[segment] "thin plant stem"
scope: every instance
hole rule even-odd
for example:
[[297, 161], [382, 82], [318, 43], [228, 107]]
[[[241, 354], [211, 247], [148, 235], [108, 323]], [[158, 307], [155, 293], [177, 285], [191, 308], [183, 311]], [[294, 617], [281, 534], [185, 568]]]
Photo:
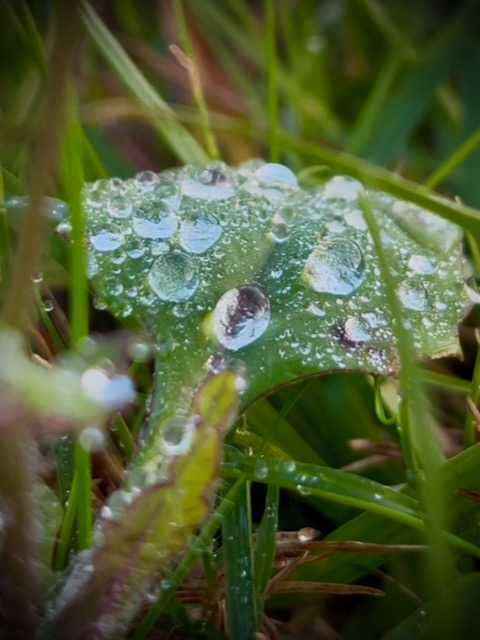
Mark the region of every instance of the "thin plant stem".
[[478, 128], [429, 176], [425, 181], [425, 185], [430, 188], [435, 188], [463, 162], [466, 157], [476, 150], [480, 143], [480, 128]]
[[275, 13], [274, 0], [264, 0], [265, 24], [265, 40], [267, 71], [268, 85], [267, 94], [268, 116], [268, 129], [269, 157], [272, 162], [278, 162], [279, 158], [278, 117], [278, 89], [276, 44]]
[[186, 22], [184, 13], [182, 0], [173, 0], [173, 7], [178, 28], [180, 40], [184, 55], [174, 44], [170, 49], [182, 66], [188, 71], [191, 83], [194, 98], [200, 119], [201, 127], [205, 145], [208, 155], [213, 159], [218, 159], [220, 155], [210, 121], [209, 111], [207, 107], [197, 66], [194, 61], [194, 53], [191, 39]]

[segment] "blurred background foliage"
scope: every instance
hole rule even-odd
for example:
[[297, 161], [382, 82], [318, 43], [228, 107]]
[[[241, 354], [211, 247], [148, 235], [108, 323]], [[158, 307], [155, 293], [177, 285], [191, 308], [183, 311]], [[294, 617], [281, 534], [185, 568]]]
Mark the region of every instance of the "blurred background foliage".
[[[175, 127], [179, 121], [206, 152], [204, 119], [192, 90], [192, 72], [198, 76], [220, 157], [232, 166], [252, 157], [276, 157], [308, 179], [308, 167], [319, 162], [302, 143], [346, 152], [400, 174], [473, 207], [480, 207], [480, 130], [479, 126], [480, 80], [479, 4], [468, 0], [455, 4], [435, 0], [382, 3], [376, 0], [284, 0], [276, 2], [184, 0], [185, 29], [182, 33], [178, 2], [117, 0], [92, 5], [118, 44], [113, 45], [83, 4], [80, 8], [84, 19], [69, 90], [68, 127], [76, 127], [76, 148], [86, 182], [109, 176], [127, 177], [142, 169], [162, 170], [188, 162], [188, 145]], [[231, 444], [253, 454], [266, 437], [268, 455], [281, 454], [301, 462], [346, 469], [390, 486], [404, 482], [405, 471], [397, 430], [381, 413], [395, 411], [396, 381], [385, 381], [381, 396], [369, 376], [331, 373], [307, 385], [282, 389], [251, 407], [231, 437]], [[431, 589], [425, 565], [418, 555], [404, 553], [391, 556], [377, 551], [363, 554], [340, 553], [325, 561], [304, 565], [303, 579], [348, 582], [358, 580], [386, 591], [384, 599], [303, 592], [276, 596], [267, 602], [268, 623], [261, 631], [271, 638], [433, 638], [439, 623], [422, 626], [423, 605]], [[62, 1], [2, 2], [0, 26], [0, 157], [5, 198], [26, 193], [33, 173], [32, 152], [45, 111], [50, 56], [56, 31], [61, 30]], [[420, 542], [421, 536], [384, 518], [362, 519], [359, 509], [292, 491], [281, 491], [278, 529], [292, 531], [311, 526], [333, 539], [352, 539], [383, 543]], [[477, 314], [473, 311], [460, 328], [465, 359], [424, 363], [424, 376], [438, 440], [448, 458], [461, 452], [466, 409], [465, 398], [475, 363]], [[32, 336], [33, 350], [49, 361], [69, 340], [68, 301], [72, 295], [68, 251], [62, 239], [49, 235], [44, 249], [40, 296], [55, 303], [48, 314], [41, 303]], [[94, 503], [97, 512], [117, 482], [124, 458], [114, 449], [93, 459]], [[130, 432], [138, 434], [152, 380], [149, 363], [140, 363], [134, 371], [139, 391], [137, 407], [124, 417]], [[179, 624], [178, 638], [201, 633], [217, 638], [214, 621], [200, 628], [194, 624], [198, 611], [181, 627], [182, 616], [173, 608], [157, 629], [159, 638]], [[478, 545], [477, 510], [468, 502], [468, 509], [454, 506], [456, 531]], [[456, 565], [454, 590], [478, 589], [477, 561], [464, 556]], [[90, 333], [132, 328], [129, 320], [119, 321], [94, 308], [90, 297]], [[64, 150], [55, 182], [47, 187], [47, 195], [68, 199], [68, 155]], [[263, 516], [267, 483], [252, 485], [251, 521], [255, 530]], [[465, 247], [475, 271], [478, 267], [478, 238], [469, 233]], [[265, 22], [270, 6], [275, 8], [275, 62]], [[278, 131], [272, 131], [272, 110], [275, 117], [275, 89], [278, 93]], [[191, 57], [190, 72], [185, 60], [172, 44]], [[470, 574], [470, 589], [464, 589], [462, 574]], [[7, 252], [7, 236], [2, 226], [2, 251]], [[322, 163], [318, 174], [328, 176], [331, 169]], [[469, 489], [480, 484], [472, 472]], [[118, 438], [118, 423], [114, 423], [113, 442]], [[478, 384], [469, 391], [475, 401]], [[468, 610], [455, 628], [465, 623]], [[134, 66], [125, 65], [125, 54]]]

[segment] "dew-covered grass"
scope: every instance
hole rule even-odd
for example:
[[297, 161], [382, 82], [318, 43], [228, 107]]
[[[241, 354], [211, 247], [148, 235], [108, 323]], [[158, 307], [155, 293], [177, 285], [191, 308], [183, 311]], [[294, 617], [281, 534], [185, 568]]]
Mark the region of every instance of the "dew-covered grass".
[[477, 356], [478, 288], [480, 220], [477, 7], [469, 2], [451, 9], [432, 1], [413, 7], [374, 0], [278, 2], [123, 1], [99, 8], [95, 3], [5, 3], [0, 24], [2, 95], [0, 209], [0, 556], [0, 623], [4, 637], [53, 638], [330, 638], [387, 640], [477, 637], [479, 476], [478, 411], [480, 360]]

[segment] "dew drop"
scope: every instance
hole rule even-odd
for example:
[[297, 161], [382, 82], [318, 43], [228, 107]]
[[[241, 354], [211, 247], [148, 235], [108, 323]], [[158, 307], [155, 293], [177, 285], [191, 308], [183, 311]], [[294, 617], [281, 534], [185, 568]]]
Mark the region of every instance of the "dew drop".
[[178, 251], [163, 254], [154, 262], [149, 274], [148, 278], [151, 288], [161, 300], [171, 302], [181, 302], [190, 299], [195, 292], [199, 284], [199, 280], [194, 261], [189, 256], [182, 252]]
[[290, 229], [288, 225], [284, 223], [276, 223], [273, 227], [270, 233], [273, 239], [277, 244], [281, 244], [285, 242], [289, 239], [291, 233]]
[[40, 284], [43, 280], [43, 273], [41, 272], [35, 272], [37, 273], [33, 274], [31, 279], [34, 284]]
[[138, 187], [143, 191], [149, 191], [153, 190], [160, 180], [158, 175], [154, 172], [149, 170], [145, 170], [140, 172], [136, 174], [135, 179]]
[[297, 484], [296, 489], [300, 495], [305, 496], [311, 495], [311, 490], [307, 487], [301, 484]]
[[296, 222], [299, 214], [298, 207], [291, 204], [285, 204], [278, 210], [276, 215], [286, 224], [292, 227]]
[[54, 307], [54, 303], [53, 301], [49, 299], [45, 299], [43, 302], [43, 307], [45, 312], [50, 313], [53, 311]]
[[133, 228], [139, 237], [143, 238], [156, 240], [169, 238], [175, 233], [178, 227], [178, 220], [176, 216], [165, 204], [160, 201], [157, 201], [141, 206], [136, 212], [133, 222]]
[[362, 252], [357, 244], [347, 238], [335, 238], [329, 241], [320, 242], [307, 259], [303, 272], [303, 277], [312, 289], [317, 292], [344, 296], [350, 294], [360, 286], [365, 274], [365, 264]]
[[311, 527], [304, 527], [297, 531], [297, 538], [300, 543], [306, 543], [311, 541], [315, 539], [319, 535], [319, 531]]
[[276, 187], [286, 189], [296, 188], [299, 185], [297, 179], [294, 173], [286, 166], [278, 163], [266, 163], [257, 169], [253, 174], [253, 178], [263, 185]]
[[184, 221], [180, 228], [179, 238], [181, 247], [187, 252], [197, 254], [202, 254], [212, 247], [218, 240], [222, 232], [222, 227], [211, 214], [207, 214], [194, 220]]
[[105, 443], [105, 438], [103, 432], [99, 429], [95, 427], [88, 427], [83, 429], [80, 433], [78, 437], [79, 444], [87, 451], [91, 453], [97, 453], [101, 451], [104, 447]]
[[370, 331], [370, 325], [365, 319], [354, 317], [349, 317], [344, 324], [345, 337], [348, 342], [357, 343], [366, 342], [371, 338]]
[[125, 197], [121, 195], [118, 195], [111, 198], [108, 203], [108, 209], [111, 215], [115, 218], [128, 218], [132, 211], [132, 205], [130, 201]]
[[86, 194], [86, 204], [96, 208], [101, 207], [104, 203], [104, 196], [100, 189], [94, 188], [89, 190]]
[[255, 468], [253, 472], [254, 477], [260, 480], [267, 478], [268, 474], [268, 466], [266, 461], [262, 459], [259, 459], [256, 464]]
[[435, 273], [435, 268], [432, 264], [428, 257], [422, 255], [418, 255], [414, 254], [410, 258], [408, 262], [408, 266], [411, 271], [416, 274], [421, 275], [429, 275]]
[[307, 309], [308, 312], [313, 315], [317, 317], [324, 317], [326, 314], [326, 312], [316, 304], [312, 302]]
[[155, 195], [161, 198], [172, 198], [172, 196], [176, 196], [178, 193], [178, 188], [176, 182], [169, 180], [160, 180], [156, 185], [154, 191]]
[[120, 233], [116, 231], [103, 230], [89, 237], [90, 242], [95, 249], [100, 252], [107, 252], [116, 250], [124, 243], [124, 236]]
[[266, 331], [271, 318], [270, 303], [268, 297], [257, 287], [248, 285], [230, 289], [218, 301], [214, 311], [213, 318], [214, 327], [217, 338], [221, 344], [229, 350], [236, 351], [254, 342]]
[[359, 192], [363, 191], [363, 185], [355, 179], [348, 176], [335, 176], [324, 185], [324, 197], [331, 199], [336, 199], [343, 200], [347, 202], [354, 202], [358, 197]]
[[206, 169], [200, 174], [198, 179], [188, 178], [184, 179], [181, 184], [181, 191], [183, 195], [193, 198], [215, 200], [222, 200], [231, 198], [235, 193], [235, 186], [228, 176], [223, 172], [217, 169]]
[[162, 425], [162, 429], [161, 446], [164, 453], [169, 456], [175, 456], [183, 454], [189, 450], [195, 430], [196, 422], [196, 417], [177, 416], [173, 416]]
[[129, 355], [131, 359], [137, 362], [147, 362], [151, 358], [152, 352], [152, 345], [147, 341], [139, 340], [135, 340], [130, 343], [128, 350]]
[[428, 300], [427, 297], [427, 293], [425, 289], [421, 284], [404, 282], [400, 284], [397, 290], [398, 297], [401, 303], [405, 308], [417, 311], [420, 311], [426, 309]]

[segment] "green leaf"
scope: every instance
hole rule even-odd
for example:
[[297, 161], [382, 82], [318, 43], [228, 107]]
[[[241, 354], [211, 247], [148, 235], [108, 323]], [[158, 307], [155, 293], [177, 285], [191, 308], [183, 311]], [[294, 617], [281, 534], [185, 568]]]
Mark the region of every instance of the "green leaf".
[[114, 180], [84, 188], [90, 256], [89, 270], [101, 306], [122, 317], [132, 316], [145, 323], [155, 335], [157, 344], [157, 386], [151, 425], [188, 408], [189, 394], [179, 390], [193, 389], [209, 370], [234, 369], [246, 379], [243, 406], [275, 387], [303, 376], [334, 370], [359, 370], [385, 375], [397, 372], [398, 357], [391, 313], [374, 246], [357, 199], [362, 193], [367, 196], [380, 228], [403, 317], [417, 356], [440, 356], [459, 352], [455, 327], [468, 306], [461, 275], [461, 233], [457, 227], [413, 205], [399, 201], [385, 193], [364, 190], [358, 180], [337, 176], [318, 189], [301, 190], [293, 173], [282, 165], [248, 162], [235, 171], [218, 162], [201, 171], [191, 167], [159, 174], [147, 171], [126, 182]]

